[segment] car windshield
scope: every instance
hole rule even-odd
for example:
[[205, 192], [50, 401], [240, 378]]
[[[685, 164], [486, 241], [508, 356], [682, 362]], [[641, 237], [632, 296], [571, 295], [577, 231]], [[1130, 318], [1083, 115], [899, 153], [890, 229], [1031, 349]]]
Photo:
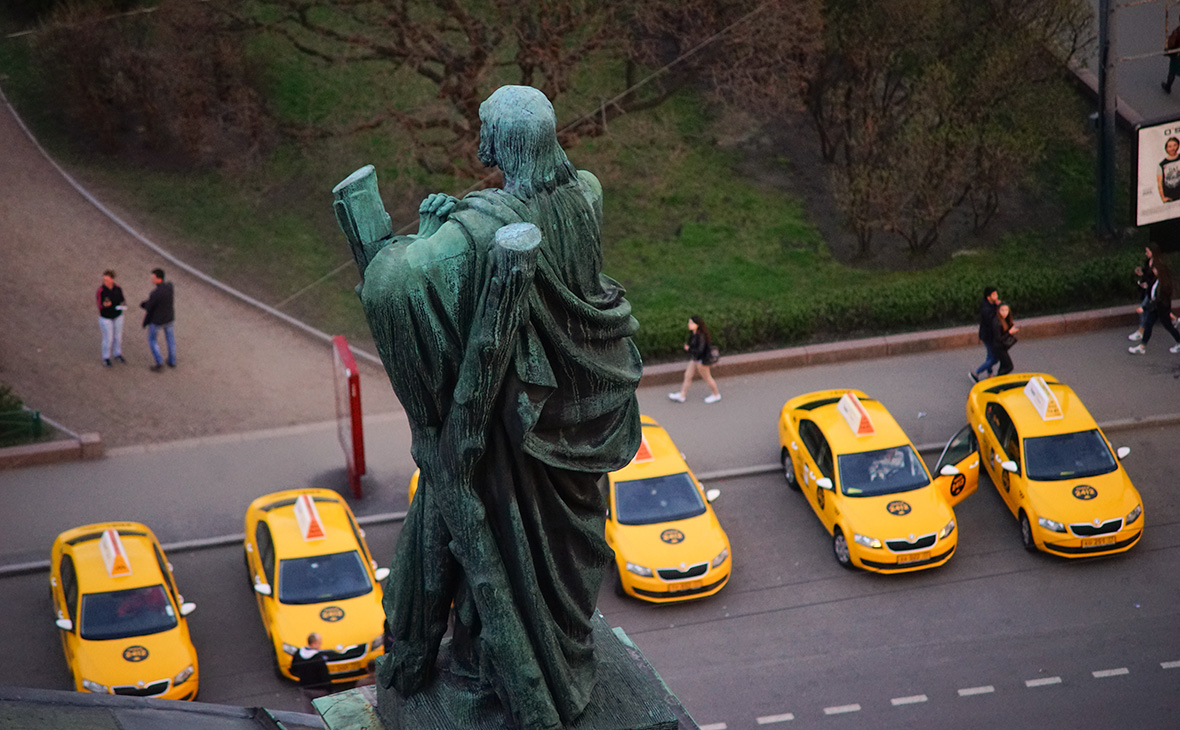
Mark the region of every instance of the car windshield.
[[110, 592], [83, 594], [80, 612], [80, 626], [81, 638], [89, 640], [109, 640], [157, 633], [174, 628], [177, 624], [177, 618], [163, 586], [157, 585]]
[[875, 496], [910, 491], [926, 486], [931, 482], [921, 461], [911, 446], [905, 445], [867, 452], [839, 455], [838, 462], [841, 489], [844, 495], [855, 497]]
[[356, 550], [312, 557], [281, 560], [279, 564], [278, 589], [279, 601], [286, 604], [308, 604], [342, 600], [366, 594], [373, 588], [361, 558]]
[[1089, 477], [1112, 472], [1117, 468], [1117, 464], [1105, 440], [1097, 429], [1078, 432], [1024, 439], [1026, 465], [1028, 478], [1040, 481], [1053, 481]]
[[696, 516], [705, 512], [705, 504], [698, 489], [688, 473], [683, 473], [615, 483], [616, 517], [620, 524], [641, 525], [673, 521]]

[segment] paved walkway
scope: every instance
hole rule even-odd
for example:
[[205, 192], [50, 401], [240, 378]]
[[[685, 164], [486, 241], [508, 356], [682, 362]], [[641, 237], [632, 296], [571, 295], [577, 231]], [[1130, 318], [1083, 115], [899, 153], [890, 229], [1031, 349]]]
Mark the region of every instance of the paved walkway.
[[[4, 283], [0, 290], [0, 381], [11, 385], [26, 404], [76, 432], [99, 432], [107, 446], [131, 445], [324, 421], [334, 418], [330, 347], [269, 315], [219, 291], [165, 261], [89, 202], [54, 168], [26, 135], [5, 103], [0, 109], [0, 259], [4, 264]], [[149, 271], [159, 265], [175, 284], [179, 367], [153, 374], [138, 305], [150, 292]], [[114, 268], [131, 307], [125, 317], [124, 351], [128, 364], [105, 369], [101, 364], [95, 293], [104, 269]], [[366, 413], [381, 413], [400, 410], [379, 367], [360, 362], [362, 382], [384, 385], [363, 390]]]

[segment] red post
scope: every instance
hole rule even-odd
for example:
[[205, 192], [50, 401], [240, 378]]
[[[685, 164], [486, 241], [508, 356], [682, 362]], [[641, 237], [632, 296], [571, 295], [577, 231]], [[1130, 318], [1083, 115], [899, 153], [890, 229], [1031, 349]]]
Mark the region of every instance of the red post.
[[359, 374], [345, 336], [334, 336], [333, 341], [334, 379], [339, 441], [344, 451], [350, 487], [357, 499], [362, 497], [360, 477], [366, 473]]

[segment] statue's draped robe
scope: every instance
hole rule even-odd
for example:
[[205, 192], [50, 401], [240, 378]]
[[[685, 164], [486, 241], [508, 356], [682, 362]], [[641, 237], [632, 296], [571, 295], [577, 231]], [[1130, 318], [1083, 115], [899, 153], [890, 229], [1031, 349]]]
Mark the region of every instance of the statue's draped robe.
[[[414, 457], [423, 475], [400, 536], [384, 606], [395, 646], [381, 668], [382, 683], [409, 695], [429, 680], [453, 601], [456, 620], [450, 670], [493, 688], [517, 726], [552, 727], [572, 721], [584, 708], [595, 680], [590, 620], [610, 551], [604, 539], [605, 502], [597, 482], [603, 473], [622, 467], [636, 452], [641, 436], [635, 391], [641, 372], [641, 359], [630, 338], [638, 326], [618, 284], [601, 274], [601, 190], [594, 176], [582, 171], [570, 184], [523, 199], [498, 189], [473, 193], [457, 203], [440, 230], [426, 238], [395, 238], [366, 268], [360, 296], [387, 372], [411, 423]], [[496, 343], [512, 353], [504, 381], [480, 386], [497, 391], [474, 396], [492, 399], [492, 418], [482, 438], [485, 449], [470, 478], [499, 554], [487, 558], [502, 561], [507, 584], [489, 589], [486, 604], [514, 613], [523, 636], [482, 637], [509, 644], [509, 660], [485, 650], [480, 633], [490, 622], [481, 616], [464, 577], [464, 537], [450, 534], [436, 501], [452, 497], [451, 485], [430, 483], [442, 463], [456, 455], [440, 452], [440, 433], [455, 403], [456, 382], [476, 312], [489, 287], [489, 251], [497, 228], [522, 221], [534, 223], [542, 233], [541, 251], [528, 304], [530, 313], [514, 342]]]

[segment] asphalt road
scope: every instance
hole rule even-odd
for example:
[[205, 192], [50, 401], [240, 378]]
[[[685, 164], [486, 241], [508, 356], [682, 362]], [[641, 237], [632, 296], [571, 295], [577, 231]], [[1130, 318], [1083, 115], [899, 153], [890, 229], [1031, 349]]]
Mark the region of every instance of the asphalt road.
[[[1180, 576], [1174, 568], [1180, 552], [1180, 499], [1174, 487], [1174, 449], [1180, 426], [1120, 432], [1112, 441], [1133, 448], [1125, 464], [1147, 503], [1145, 538], [1128, 555], [1076, 563], [1023, 552], [1015, 523], [984, 476], [980, 491], [956, 509], [962, 535], [958, 554], [944, 567], [911, 575], [881, 576], [845, 572], [831, 558], [829, 538], [801, 499], [774, 473], [714, 481], [724, 492], [714, 505], [734, 544], [735, 574], [729, 585], [714, 598], [673, 606], [650, 606], [603, 591], [598, 604], [610, 623], [625, 628], [702, 727], [877, 728], [1176, 728], [1180, 716]], [[243, 572], [240, 546], [172, 554], [180, 589], [199, 606], [189, 623], [201, 656], [202, 701], [306, 711], [297, 690], [274, 677], [262, 627]], [[0, 684], [68, 689], [67, 673], [52, 621], [44, 572], [0, 580], [7, 620], [0, 631], [6, 657], [0, 664]], [[389, 560], [398, 526], [370, 526], [369, 542], [377, 560]]]

